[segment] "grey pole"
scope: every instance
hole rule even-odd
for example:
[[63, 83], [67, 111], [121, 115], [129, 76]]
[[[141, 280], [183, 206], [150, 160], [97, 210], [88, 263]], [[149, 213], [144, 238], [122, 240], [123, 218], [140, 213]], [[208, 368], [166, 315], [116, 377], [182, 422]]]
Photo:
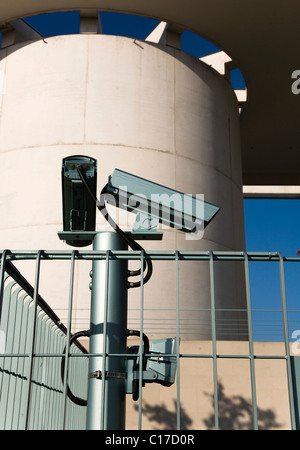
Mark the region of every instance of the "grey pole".
[[[87, 407], [87, 415], [86, 430], [123, 430], [125, 426], [125, 357], [115, 356], [108, 356], [112, 354], [126, 354], [127, 306], [127, 260], [115, 260], [108, 257], [104, 260], [94, 260], [92, 268], [92, 284], [90, 330], [90, 354], [100, 354], [104, 356], [90, 356]], [[115, 232], [100, 232], [95, 234], [93, 245], [93, 250], [127, 250], [127, 246], [123, 239]]]

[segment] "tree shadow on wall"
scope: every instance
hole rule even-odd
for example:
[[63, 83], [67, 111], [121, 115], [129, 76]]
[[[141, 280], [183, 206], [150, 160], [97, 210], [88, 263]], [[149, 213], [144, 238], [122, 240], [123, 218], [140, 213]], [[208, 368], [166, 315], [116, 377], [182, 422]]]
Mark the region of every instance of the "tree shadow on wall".
[[[234, 429], [243, 430], [249, 430], [253, 429], [253, 414], [252, 401], [250, 401], [241, 396], [237, 395], [230, 397], [225, 394], [223, 383], [218, 383], [219, 428], [222, 430], [230, 430]], [[262, 409], [257, 407], [257, 416], [258, 428], [261, 430], [274, 430], [279, 428], [283, 425], [277, 422], [275, 413], [270, 409]], [[203, 421], [207, 429], [215, 429], [215, 417], [213, 412], [208, 418]], [[204, 393], [211, 398], [212, 405], [214, 405], [214, 395], [212, 394]]]
[[[218, 397], [219, 419], [219, 428], [222, 430], [249, 430], [253, 429], [252, 401], [238, 395], [230, 397], [225, 394], [223, 384], [218, 382]], [[149, 421], [159, 423], [160, 429], [171, 430], [177, 430], [177, 425], [176, 400], [173, 400], [173, 407], [170, 411], [165, 405], [155, 406], [151, 405], [143, 400], [143, 413]], [[257, 408], [258, 426], [259, 430], [274, 430], [279, 428], [283, 425], [277, 422], [275, 413], [270, 409], [265, 409]], [[180, 426], [181, 430], [192, 429], [193, 418], [189, 416], [183, 407], [180, 407]], [[203, 420], [204, 428], [208, 430], [215, 430], [215, 416], [213, 412], [208, 418]], [[212, 406], [214, 407], [214, 394], [204, 393], [211, 398]], [[135, 410], [138, 411], [138, 406], [134, 405]]]
[[[169, 410], [165, 405], [154, 406], [147, 403], [148, 402], [143, 401], [143, 413], [149, 421], [153, 421], [157, 422], [160, 426], [160, 428], [155, 428], [153, 429], [177, 430], [177, 411], [176, 413], [177, 404], [176, 400], [173, 400], [173, 410]], [[191, 418], [186, 414], [185, 410], [181, 406], [180, 411], [180, 420], [181, 430], [187, 430], [191, 426], [193, 422]], [[138, 412], [138, 406], [134, 404], [134, 409]]]

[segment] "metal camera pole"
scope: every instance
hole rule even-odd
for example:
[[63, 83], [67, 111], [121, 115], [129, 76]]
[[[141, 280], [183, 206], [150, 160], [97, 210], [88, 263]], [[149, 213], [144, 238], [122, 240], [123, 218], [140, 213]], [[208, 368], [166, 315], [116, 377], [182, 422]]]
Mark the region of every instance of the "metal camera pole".
[[[92, 283], [90, 329], [90, 354], [101, 354], [101, 356], [90, 356], [89, 367], [87, 413], [86, 430], [123, 430], [125, 426], [125, 365], [126, 357], [109, 355], [114, 354], [126, 354], [127, 306], [127, 260], [113, 259], [107, 258], [103, 260], [94, 260], [92, 268]], [[99, 251], [122, 250], [127, 250], [127, 245], [117, 232], [96, 232], [93, 241], [93, 250]]]

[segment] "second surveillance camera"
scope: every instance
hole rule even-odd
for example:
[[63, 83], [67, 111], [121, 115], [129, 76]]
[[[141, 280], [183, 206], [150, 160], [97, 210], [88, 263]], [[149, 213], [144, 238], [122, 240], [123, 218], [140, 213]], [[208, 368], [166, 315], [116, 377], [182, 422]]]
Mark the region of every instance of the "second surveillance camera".
[[167, 226], [184, 232], [196, 234], [207, 226], [219, 211], [220, 207], [204, 201], [203, 195], [193, 196], [169, 188], [115, 168], [113, 174], [109, 177], [109, 181], [106, 187], [107, 198], [107, 202], [113, 204], [118, 207], [137, 214], [139, 213], [149, 217], [149, 223], [153, 220]]
[[[91, 191], [96, 195], [97, 172], [97, 162], [94, 158], [78, 155], [64, 158], [62, 164], [62, 185], [63, 207], [63, 227], [64, 231], [79, 232], [94, 231], [96, 220], [96, 206], [79, 176], [78, 169], [79, 166]], [[81, 238], [76, 240], [76, 233], [73, 238], [65, 242], [72, 246], [81, 247], [90, 245], [93, 240]]]

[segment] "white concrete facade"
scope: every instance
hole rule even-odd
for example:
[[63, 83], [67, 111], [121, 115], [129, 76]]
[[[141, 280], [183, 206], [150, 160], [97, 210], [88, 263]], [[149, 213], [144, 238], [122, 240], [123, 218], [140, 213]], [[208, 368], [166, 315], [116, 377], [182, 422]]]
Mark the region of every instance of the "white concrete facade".
[[299, 68], [299, 40], [297, 35], [300, 6], [298, 2], [291, 0], [284, 4], [279, 0], [274, 0], [270, 9], [270, 0], [261, 0], [255, 3], [251, 0], [240, 2], [229, 0], [222, 2], [218, 0], [166, 0], [162, 2], [142, 0], [48, 0], [42, 3], [38, 0], [15, 0], [11, 2], [0, 0], [0, 14], [1, 28], [19, 18], [57, 11], [80, 11], [85, 14], [94, 14], [98, 11], [109, 11], [133, 14], [154, 18], [167, 23], [180, 30], [189, 30], [206, 38], [231, 57], [236, 65], [241, 69], [249, 89], [247, 107], [241, 122], [241, 141], [243, 160], [243, 176], [245, 185], [297, 185], [299, 178], [299, 128], [298, 123], [299, 95], [293, 93], [294, 80], [293, 75]]
[[[4, 75], [5, 87], [0, 99], [1, 116], [0, 129], [0, 164], [2, 169], [0, 205], [1, 212], [0, 247], [15, 249], [71, 249], [58, 239], [57, 234], [62, 228], [61, 191], [61, 162], [63, 157], [75, 154], [90, 155], [98, 160], [98, 193], [115, 167], [190, 194], [204, 194], [205, 200], [221, 206], [221, 211], [207, 229], [202, 240], [188, 241], [182, 233], [165, 230], [162, 243], [145, 243], [145, 249], [172, 250], [245, 250], [244, 233], [242, 179], [238, 103], [230, 84], [222, 76], [200, 61], [176, 49], [126, 38], [97, 35], [76, 35], [55, 37], [31, 43], [15, 45], [1, 51], [0, 69]], [[181, 291], [190, 308], [208, 307], [209, 303], [209, 285], [206, 268], [195, 265], [181, 270]], [[175, 307], [174, 274], [160, 262], [146, 291], [146, 303], [155, 308]], [[217, 306], [243, 306], [242, 283], [236, 282], [241, 276], [233, 269], [218, 275]], [[67, 296], [66, 274], [68, 269], [53, 268], [53, 274], [41, 280], [52, 308], [59, 307]], [[75, 308], [89, 308], [88, 269], [79, 273]], [[140, 295], [130, 292], [131, 309]], [[98, 230], [107, 227], [98, 215]], [[192, 331], [190, 338], [200, 337]], [[189, 316], [184, 325], [189, 327]]]

